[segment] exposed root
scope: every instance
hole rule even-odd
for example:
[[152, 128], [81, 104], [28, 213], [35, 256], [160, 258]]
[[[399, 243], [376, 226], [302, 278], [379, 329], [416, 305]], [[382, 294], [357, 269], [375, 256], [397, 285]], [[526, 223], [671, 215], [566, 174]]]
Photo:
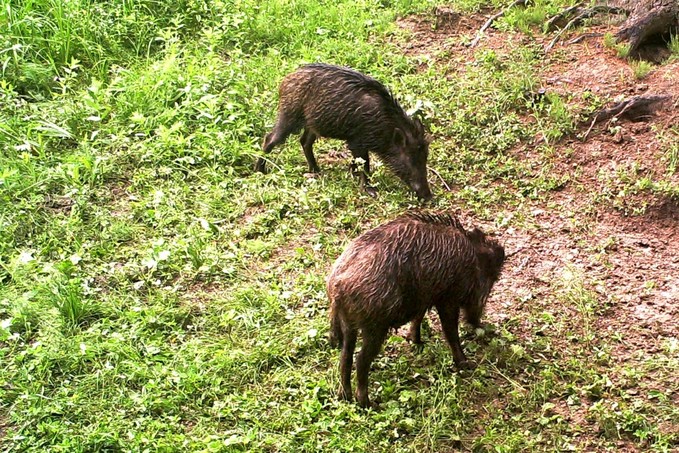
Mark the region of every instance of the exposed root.
[[582, 9], [581, 4], [577, 4], [566, 8], [548, 20], [545, 25], [545, 30], [548, 32], [554, 31], [559, 26], [556, 24], [567, 19], [566, 18], [571, 16], [575, 12]]
[[645, 95], [641, 96], [634, 96], [616, 104], [610, 108], [602, 110], [595, 114], [589, 128], [583, 137], [583, 141], [585, 141], [595, 124], [608, 120], [626, 118], [632, 120], [639, 120], [653, 115], [655, 111], [667, 101], [671, 99], [671, 95]]
[[476, 37], [472, 41], [468, 46], [474, 48], [478, 43], [482, 37], [484, 32], [488, 29], [493, 22], [504, 15], [509, 10], [517, 6], [524, 6], [528, 4], [530, 0], [515, 0], [511, 5], [492, 16], [487, 20], [479, 30]]
[[679, 29], [679, 3], [675, 0], [645, 0], [639, 1], [617, 2], [622, 6], [614, 6], [600, 4], [589, 8], [584, 8], [579, 4], [566, 8], [560, 13], [551, 18], [546, 24], [546, 30], [551, 31], [557, 29], [568, 17], [575, 16], [561, 28], [553, 39], [545, 48], [545, 52], [550, 51], [556, 44], [564, 33], [579, 25], [585, 20], [599, 14], [624, 15], [628, 18], [616, 34], [617, 41], [627, 41], [629, 45], [629, 56], [633, 58], [642, 58], [652, 61], [660, 62], [664, 59], [663, 55], [652, 57], [657, 51], [651, 49], [649, 58], [643, 47], [657, 36], [662, 36]]
[[663, 34], [679, 28], [679, 3], [675, 0], [647, 0], [643, 2], [639, 2], [624, 25], [620, 29], [616, 34], [616, 39], [627, 41], [630, 47], [629, 54], [632, 58], [637, 58], [641, 47], [650, 39], [654, 36]]
[[584, 8], [577, 6], [568, 8], [558, 15], [548, 21], [548, 27], [552, 26], [559, 20], [575, 12], [576, 16], [572, 19], [561, 29], [559, 31], [553, 39], [545, 48], [545, 52], [550, 51], [555, 45], [563, 34], [573, 28], [582, 24], [584, 20], [592, 17], [598, 14], [607, 14], [618, 15], [623, 14], [628, 15], [629, 11], [625, 9], [617, 7], [605, 5], [597, 5], [590, 8]]
[[589, 33], [585, 33], [581, 35], [566, 42], [566, 45], [569, 45], [577, 43], [582, 41], [588, 38], [595, 37], [600, 37], [604, 35], [601, 33], [595, 32], [591, 32]]

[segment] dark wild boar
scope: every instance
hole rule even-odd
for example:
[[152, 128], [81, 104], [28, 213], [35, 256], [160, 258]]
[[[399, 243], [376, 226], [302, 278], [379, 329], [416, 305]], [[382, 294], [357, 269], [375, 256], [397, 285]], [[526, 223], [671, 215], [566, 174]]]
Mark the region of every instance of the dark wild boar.
[[434, 306], [437, 310], [446, 339], [452, 351], [455, 364], [460, 368], [473, 367], [472, 363], [467, 360], [460, 344], [458, 325], [460, 309], [464, 311], [467, 321], [477, 326], [483, 313], [491, 288], [499, 276], [505, 259], [504, 247], [477, 228], [467, 232], [453, 215], [410, 212], [363, 234], [351, 243], [334, 264], [327, 282], [327, 290], [330, 301], [331, 341], [336, 346], [341, 345], [340, 372], [341, 376], [340, 397], [351, 401], [351, 371], [358, 330], [362, 331], [362, 347], [356, 358], [358, 404], [365, 407], [369, 405], [368, 390], [368, 376], [371, 363], [379, 352], [389, 330], [414, 320], [411, 331], [414, 340], [419, 341], [419, 326], [426, 312]]
[[[313, 144], [318, 137], [334, 138], [346, 141], [353, 158], [351, 166], [352, 173], [359, 178], [362, 187], [372, 196], [376, 195], [375, 189], [369, 186], [369, 151], [373, 152], [421, 198], [426, 200], [432, 197], [427, 178], [428, 142], [422, 122], [408, 116], [386, 87], [374, 79], [351, 69], [325, 64], [309, 64], [286, 76], [280, 84], [278, 114], [274, 129], [264, 138], [263, 153], [269, 153], [273, 147], [285, 141], [290, 134], [297, 133], [304, 129], [300, 140], [310, 171], [316, 173], [320, 171], [313, 153]], [[256, 171], [265, 172], [265, 158], [260, 156], [255, 167]], [[363, 171], [359, 171], [356, 158], [363, 159]]]

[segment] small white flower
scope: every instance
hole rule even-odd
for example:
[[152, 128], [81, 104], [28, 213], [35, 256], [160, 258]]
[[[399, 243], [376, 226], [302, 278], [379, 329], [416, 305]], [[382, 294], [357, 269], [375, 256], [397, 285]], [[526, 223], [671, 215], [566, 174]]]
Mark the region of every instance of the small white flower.
[[30, 151], [32, 147], [30, 143], [26, 142], [23, 143], [15, 146], [15, 150], [20, 151]]
[[154, 205], [158, 205], [162, 203], [165, 195], [163, 191], [161, 190], [155, 190], [153, 196], [153, 201]]
[[19, 256], [19, 262], [22, 264], [27, 264], [35, 260], [31, 252], [25, 251], [23, 251]]
[[157, 262], [151, 258], [147, 258], [141, 261], [142, 266], [146, 267], [150, 269], [155, 269], [157, 266]]

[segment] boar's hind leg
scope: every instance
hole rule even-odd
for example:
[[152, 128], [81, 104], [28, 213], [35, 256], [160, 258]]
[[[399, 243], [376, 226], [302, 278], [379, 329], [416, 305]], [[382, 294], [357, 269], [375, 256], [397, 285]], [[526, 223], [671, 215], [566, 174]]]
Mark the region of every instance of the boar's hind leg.
[[[360, 146], [352, 145], [350, 142], [349, 147], [353, 158], [350, 166], [353, 176], [358, 178], [362, 189], [372, 197], [377, 197], [377, 192], [375, 188], [370, 186], [369, 182], [370, 174], [369, 152]], [[363, 160], [363, 170], [359, 171], [357, 162], [355, 161], [359, 158]]]
[[474, 363], [469, 361], [466, 357], [461, 347], [458, 328], [460, 310], [458, 306], [451, 306], [448, 304], [443, 303], [436, 306], [447, 342], [448, 342], [453, 354], [454, 361], [457, 367], [461, 369], [468, 368], [474, 368]]
[[307, 126], [304, 131], [300, 140], [309, 168], [310, 173], [319, 173], [320, 171], [313, 153], [313, 145], [315, 141], [318, 137], [314, 132], [310, 131]]
[[421, 325], [423, 321], [424, 313], [411, 321], [410, 328], [407, 337], [413, 344], [418, 345], [422, 344], [421, 335]]
[[368, 407], [370, 403], [368, 395], [368, 376], [372, 362], [379, 352], [388, 332], [387, 328], [378, 328], [374, 330], [363, 329], [362, 334], [362, 346], [357, 358], [356, 364], [357, 376], [357, 400], [360, 406], [364, 407]]
[[340, 363], [341, 384], [339, 394], [339, 398], [349, 401], [352, 399], [351, 379], [351, 373], [353, 361], [353, 357], [357, 339], [357, 330], [348, 328], [342, 332], [343, 339]]

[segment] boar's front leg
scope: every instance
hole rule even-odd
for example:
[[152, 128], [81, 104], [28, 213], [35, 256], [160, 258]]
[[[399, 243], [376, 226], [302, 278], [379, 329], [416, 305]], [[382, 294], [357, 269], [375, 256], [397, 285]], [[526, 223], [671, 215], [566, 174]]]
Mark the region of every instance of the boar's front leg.
[[460, 369], [472, 369], [476, 367], [475, 363], [467, 359], [461, 347], [459, 335], [459, 318], [460, 310], [458, 305], [452, 306], [443, 302], [442, 304], [435, 305], [441, 322], [445, 337], [452, 351], [455, 364]]
[[[373, 198], [377, 196], [377, 191], [374, 187], [370, 186], [370, 160], [368, 151], [361, 146], [355, 144], [349, 143], [348, 146], [352, 154], [352, 161], [350, 166], [353, 176], [358, 178], [362, 189]], [[363, 170], [359, 170], [356, 160], [358, 158], [363, 159]]]

